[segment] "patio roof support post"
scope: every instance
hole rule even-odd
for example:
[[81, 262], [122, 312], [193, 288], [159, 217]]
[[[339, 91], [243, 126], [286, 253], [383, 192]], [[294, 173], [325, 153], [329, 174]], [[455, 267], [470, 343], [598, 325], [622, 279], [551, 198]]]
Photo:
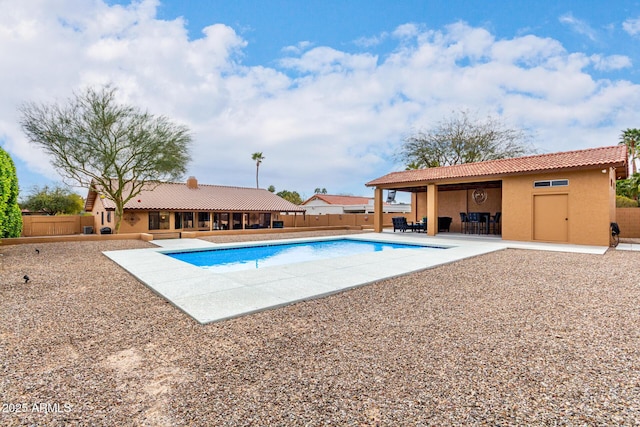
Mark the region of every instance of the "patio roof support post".
[[382, 202], [383, 189], [377, 186], [374, 191], [374, 231], [379, 233], [383, 231], [383, 200]]
[[438, 219], [437, 215], [438, 211], [438, 187], [434, 184], [428, 184], [427, 189], [427, 234], [433, 236], [437, 235]]

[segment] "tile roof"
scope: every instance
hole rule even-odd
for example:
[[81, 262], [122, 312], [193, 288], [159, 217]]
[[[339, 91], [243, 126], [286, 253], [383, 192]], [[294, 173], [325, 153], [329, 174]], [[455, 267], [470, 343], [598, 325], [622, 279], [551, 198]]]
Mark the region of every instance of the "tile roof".
[[363, 205], [370, 204], [368, 203], [374, 199], [372, 198], [357, 196], [335, 195], [319, 194], [314, 194], [314, 195], [301, 204], [305, 205], [314, 200], [319, 199], [330, 205]]
[[433, 182], [445, 180], [503, 176], [572, 169], [591, 169], [611, 166], [616, 168], [619, 177], [626, 177], [627, 171], [627, 151], [624, 145], [613, 146], [529, 156], [455, 165], [442, 167], [393, 172], [368, 182], [365, 186], [378, 186], [416, 182]]
[[[184, 183], [160, 183], [155, 188], [143, 191], [124, 205], [126, 210], [173, 210], [216, 211], [254, 212], [305, 212], [304, 208], [294, 204], [264, 189], [197, 184], [197, 188], [190, 188]], [[114, 202], [103, 198], [104, 207], [108, 209], [115, 208]], [[93, 207], [93, 200], [89, 201], [91, 197], [95, 198], [98, 194], [90, 192], [87, 198], [87, 207]]]

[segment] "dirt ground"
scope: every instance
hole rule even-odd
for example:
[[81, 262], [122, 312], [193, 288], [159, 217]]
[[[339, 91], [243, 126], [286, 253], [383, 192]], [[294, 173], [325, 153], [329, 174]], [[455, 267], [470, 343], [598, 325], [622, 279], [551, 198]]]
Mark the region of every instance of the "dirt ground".
[[507, 250], [376, 283], [331, 296], [218, 323], [201, 326], [102, 255], [102, 251], [151, 247], [149, 243], [134, 240], [9, 246], [0, 249], [0, 425], [197, 426], [312, 425], [640, 425], [640, 285], [636, 275], [640, 253], [610, 250], [604, 255]]

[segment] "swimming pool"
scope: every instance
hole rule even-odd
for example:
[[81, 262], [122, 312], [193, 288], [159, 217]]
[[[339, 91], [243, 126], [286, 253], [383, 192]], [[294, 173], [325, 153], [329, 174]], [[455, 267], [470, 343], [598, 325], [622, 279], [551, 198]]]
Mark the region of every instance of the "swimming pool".
[[274, 243], [262, 245], [223, 249], [213, 249], [198, 251], [166, 253], [166, 255], [213, 272], [220, 273], [256, 269], [273, 266], [341, 257], [374, 252], [402, 249], [412, 249], [431, 250], [445, 249], [441, 247], [344, 239], [294, 243]]

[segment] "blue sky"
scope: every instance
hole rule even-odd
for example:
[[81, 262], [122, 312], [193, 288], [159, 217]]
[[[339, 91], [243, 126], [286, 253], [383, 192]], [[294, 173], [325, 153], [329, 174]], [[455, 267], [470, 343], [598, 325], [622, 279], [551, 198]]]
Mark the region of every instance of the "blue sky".
[[4, 60], [0, 72], [4, 95], [0, 99], [0, 145], [12, 155], [18, 169], [21, 190], [61, 181], [45, 156], [27, 142], [20, 128], [17, 108], [22, 102], [64, 102], [73, 92], [88, 86], [111, 83], [117, 86], [122, 100], [189, 125], [194, 135], [193, 159], [187, 172], [204, 183], [245, 186], [256, 184], [251, 154], [259, 150], [266, 156], [260, 170], [260, 184], [298, 192], [308, 198], [317, 186], [336, 194], [372, 195], [364, 183], [388, 172], [403, 169], [393, 158], [406, 134], [432, 126], [457, 110], [468, 110], [480, 116], [497, 115], [510, 125], [530, 130], [534, 147], [542, 153], [616, 144], [622, 129], [640, 126], [640, 1], [333, 1], [262, 1], [58, 0], [4, 0], [0, 2], [0, 51]]

